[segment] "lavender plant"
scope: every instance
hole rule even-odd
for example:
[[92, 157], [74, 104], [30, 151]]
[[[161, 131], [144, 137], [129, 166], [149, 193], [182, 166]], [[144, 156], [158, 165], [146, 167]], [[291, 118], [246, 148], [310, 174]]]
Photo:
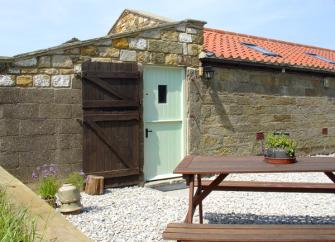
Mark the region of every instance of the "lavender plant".
[[60, 182], [57, 178], [58, 168], [53, 164], [45, 164], [42, 166], [40, 166], [35, 169], [32, 174], [32, 178], [39, 181], [38, 193], [40, 194], [43, 199], [54, 199], [56, 193], [60, 186]]

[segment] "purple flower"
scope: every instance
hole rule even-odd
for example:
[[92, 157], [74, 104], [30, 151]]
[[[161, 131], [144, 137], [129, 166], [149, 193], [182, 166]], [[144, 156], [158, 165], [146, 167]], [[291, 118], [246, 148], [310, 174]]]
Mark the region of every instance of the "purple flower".
[[79, 173], [81, 176], [85, 176], [85, 173], [81, 170]]
[[38, 176], [35, 172], [34, 170], [32, 174], [32, 179], [37, 179], [38, 177]]

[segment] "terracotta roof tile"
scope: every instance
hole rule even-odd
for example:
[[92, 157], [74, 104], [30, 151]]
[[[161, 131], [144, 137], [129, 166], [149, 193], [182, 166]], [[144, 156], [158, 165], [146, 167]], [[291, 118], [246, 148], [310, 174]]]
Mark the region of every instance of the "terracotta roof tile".
[[[301, 67], [313, 69], [321, 69], [329, 71], [335, 71], [335, 64], [333, 64], [309, 55], [306, 52], [314, 53], [335, 62], [335, 50], [333, 50], [317, 47], [276, 40], [231, 32], [221, 30], [205, 28], [204, 31], [204, 49], [207, 51], [212, 52], [219, 58], [233, 59], [237, 60], [252, 61], [263, 63], [269, 63]], [[241, 43], [244, 42], [255, 44], [258, 46], [280, 55], [282, 57], [267, 56]]]

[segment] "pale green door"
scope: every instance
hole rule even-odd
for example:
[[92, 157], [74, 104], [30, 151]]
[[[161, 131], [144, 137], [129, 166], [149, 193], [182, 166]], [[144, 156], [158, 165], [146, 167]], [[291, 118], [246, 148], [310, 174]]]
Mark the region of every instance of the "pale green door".
[[144, 121], [144, 176], [146, 181], [151, 180], [161, 179], [173, 176], [173, 170], [183, 157], [184, 152], [183, 127], [183, 82], [185, 75], [183, 68], [175, 68], [152, 66], [144, 66], [144, 91], [143, 95], [144, 103], [143, 117]]

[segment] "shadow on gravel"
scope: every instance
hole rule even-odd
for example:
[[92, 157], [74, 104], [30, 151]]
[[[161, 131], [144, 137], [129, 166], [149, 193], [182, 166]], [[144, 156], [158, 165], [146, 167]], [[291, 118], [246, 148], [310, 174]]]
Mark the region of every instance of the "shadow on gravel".
[[230, 213], [226, 214], [216, 213], [205, 213], [204, 218], [207, 219], [209, 224], [335, 224], [335, 216], [298, 216], [276, 215], [268, 215], [246, 214], [240, 214]]

